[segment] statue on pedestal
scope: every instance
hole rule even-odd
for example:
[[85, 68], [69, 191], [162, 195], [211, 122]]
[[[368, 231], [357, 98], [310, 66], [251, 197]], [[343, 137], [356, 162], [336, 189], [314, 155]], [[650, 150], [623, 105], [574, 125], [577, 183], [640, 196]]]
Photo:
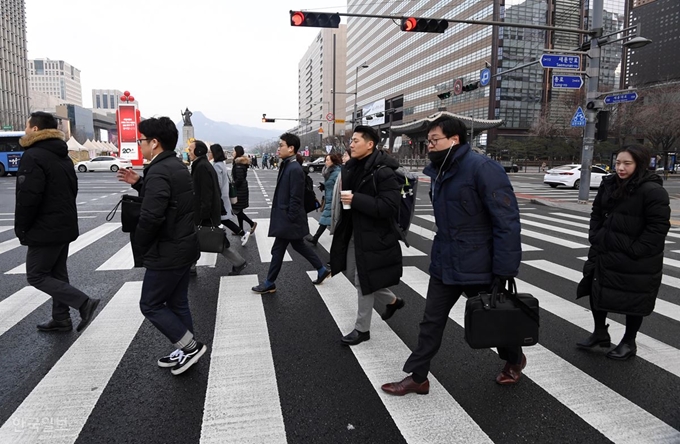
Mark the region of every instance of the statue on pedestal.
[[184, 126], [193, 126], [190, 118], [193, 114], [187, 107], [185, 111], [185, 112], [180, 111], [184, 121]]

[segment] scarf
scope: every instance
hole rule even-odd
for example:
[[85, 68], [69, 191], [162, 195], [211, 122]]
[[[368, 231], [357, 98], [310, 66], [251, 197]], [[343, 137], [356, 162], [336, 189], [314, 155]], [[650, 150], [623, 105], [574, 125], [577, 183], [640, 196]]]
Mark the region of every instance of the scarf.
[[427, 156], [435, 168], [439, 169], [443, 166], [445, 161], [449, 164], [453, 158], [456, 150], [460, 145], [456, 145], [448, 149], [439, 151], [430, 151]]

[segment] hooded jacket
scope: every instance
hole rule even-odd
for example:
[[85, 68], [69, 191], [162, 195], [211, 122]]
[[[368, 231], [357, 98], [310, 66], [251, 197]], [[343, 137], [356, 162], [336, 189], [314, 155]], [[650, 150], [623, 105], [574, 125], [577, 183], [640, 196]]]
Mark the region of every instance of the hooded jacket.
[[402, 274], [402, 255], [395, 220], [400, 204], [400, 186], [394, 171], [399, 167], [398, 162], [388, 154], [380, 150], [376, 150], [363, 162], [352, 159], [343, 166], [341, 173], [342, 189], [352, 189], [353, 193], [351, 209], [342, 211], [340, 219], [334, 232], [331, 249], [331, 267], [334, 275], [347, 269], [347, 252], [350, 239], [354, 236], [356, 263], [362, 294], [368, 294], [398, 284]]
[[589, 234], [590, 247], [587, 260], [584, 266], [584, 278], [577, 289], [577, 297], [592, 295], [593, 309], [630, 315], [647, 316], [653, 311], [663, 272], [663, 255], [665, 239], [670, 227], [670, 208], [668, 192], [663, 188], [663, 181], [656, 173], [646, 172], [638, 181], [632, 180], [627, 186], [628, 194], [617, 199], [613, 196], [618, 186], [618, 178], [614, 175], [604, 178], [593, 203]]
[[251, 165], [249, 158], [244, 155], [236, 158], [234, 161], [232, 169], [232, 179], [237, 192], [237, 203], [232, 205], [233, 210], [239, 211], [249, 207], [249, 194], [247, 177], [248, 169]]
[[518, 274], [521, 258], [520, 221], [518, 203], [507, 175], [499, 163], [487, 157], [473, 152], [468, 144], [463, 144], [453, 151], [450, 158], [439, 169], [430, 163], [423, 172], [431, 178], [430, 192], [437, 229], [431, 252], [430, 275], [449, 285], [484, 285], [492, 283], [494, 276], [510, 277]]
[[17, 175], [16, 190], [15, 233], [22, 245], [34, 246], [69, 243], [75, 240], [79, 235], [76, 200], [78, 190], [77, 179], [73, 162], [68, 155], [68, 148], [64, 140], [64, 133], [55, 129], [46, 129], [33, 132], [22, 137], [19, 142], [25, 150], [21, 158]]

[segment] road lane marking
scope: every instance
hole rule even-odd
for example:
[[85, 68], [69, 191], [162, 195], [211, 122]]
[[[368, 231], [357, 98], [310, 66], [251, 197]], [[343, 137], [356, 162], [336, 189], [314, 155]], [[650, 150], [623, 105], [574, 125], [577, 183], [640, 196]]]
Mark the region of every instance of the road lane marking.
[[[69, 251], [68, 255], [69, 257], [115, 230], [119, 228], [121, 224], [115, 223], [105, 223], [79, 236], [77, 240], [73, 242], [69, 245]], [[24, 263], [5, 273], [6, 274], [25, 274], [26, 270], [26, 264]]]
[[[5, 443], [32, 442], [47, 442], [64, 444], [75, 443], [82, 429], [144, 319], [139, 308], [139, 299], [143, 282], [126, 282], [86, 329], [26, 398], [0, 429], [0, 442]], [[43, 422], [35, 423], [35, 418], [53, 418], [57, 424]], [[16, 425], [24, 424], [23, 428]]]
[[18, 291], [0, 302], [0, 336], [15, 325], [40, 306], [50, 300], [50, 296], [33, 287], [27, 286]]
[[222, 277], [220, 282], [213, 339], [201, 430], [200, 443], [225, 443], [250, 442], [283, 443], [287, 442], [266, 318], [261, 297], [253, 294], [251, 288], [259, 283], [256, 274], [230, 277]]
[[[386, 394], [379, 388], [384, 383], [401, 379], [405, 376], [400, 370], [411, 351], [390, 327], [374, 311], [371, 326], [371, 340], [350, 348], [368, 379], [406, 441], [412, 443], [492, 443], [491, 439], [446, 390], [433, 375], [429, 376], [431, 391], [427, 396], [411, 396], [399, 397]], [[353, 328], [356, 317], [357, 308], [356, 289], [343, 274], [339, 274], [315, 287], [342, 333], [349, 333]], [[307, 272], [311, 280], [316, 279], [316, 271]]]
[[[258, 223], [258, 228], [255, 232], [255, 238], [257, 242], [258, 250], [262, 264], [271, 262], [271, 252], [274, 242], [274, 238], [268, 236], [270, 220], [269, 218], [265, 219], [254, 219], [253, 221]], [[292, 258], [286, 250], [283, 261], [292, 261]]]
[[589, 245], [581, 244], [563, 239], [548, 235], [521, 228], [521, 235], [531, 237], [540, 240], [558, 245], [563, 247], [572, 249], [589, 248]]
[[[613, 442], [636, 444], [642, 442], [677, 442], [680, 438], [680, 432], [598, 381], [538, 343], [531, 347], [524, 347], [523, 351], [527, 357], [527, 366], [522, 372], [548, 393]], [[425, 298], [429, 280], [429, 275], [415, 267], [404, 267], [402, 281]], [[460, 326], [464, 326], [465, 303], [459, 301], [448, 316]], [[524, 291], [528, 291], [541, 301], [541, 308], [545, 309], [542, 290], [532, 287], [518, 280], [517, 285]], [[582, 308], [564, 301], [582, 312]], [[588, 311], [589, 322], [593, 323]]]

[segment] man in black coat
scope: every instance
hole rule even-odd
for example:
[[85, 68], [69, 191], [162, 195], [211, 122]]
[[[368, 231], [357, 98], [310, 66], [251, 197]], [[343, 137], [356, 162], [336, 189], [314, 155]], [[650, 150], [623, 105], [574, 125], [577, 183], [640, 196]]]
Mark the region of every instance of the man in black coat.
[[357, 289], [358, 299], [358, 314], [353, 331], [342, 338], [341, 343], [345, 345], [355, 345], [370, 339], [370, 328], [373, 306], [376, 299], [387, 307], [381, 318], [387, 320], [399, 309], [404, 306], [404, 301], [393, 294], [387, 287], [398, 284], [402, 274], [402, 254], [395, 220], [400, 204], [400, 187], [394, 170], [399, 167], [398, 162], [388, 154], [376, 149], [380, 139], [376, 130], [369, 126], [356, 126], [351, 141], [351, 158], [343, 167], [341, 173], [342, 193], [340, 197], [344, 208], [349, 205], [349, 209], [343, 209], [333, 237], [331, 252], [331, 268], [335, 274], [345, 270]]
[[63, 133], [57, 129], [57, 121], [50, 113], [34, 112], [26, 123], [25, 136], [20, 139], [20, 144], [25, 150], [20, 162], [17, 177], [15, 219], [15, 233], [22, 245], [28, 246], [26, 261], [27, 282], [52, 297], [52, 320], [37, 326], [39, 331], [72, 331], [69, 306], [80, 310], [81, 320], [76, 331], [81, 331], [90, 323], [100, 300], [91, 298], [69, 284], [67, 261], [69, 244], [79, 236], [76, 201], [78, 186], [73, 163], [69, 156]]
[[[194, 222], [197, 226], [216, 227], [222, 227], [221, 218], [222, 198], [218, 179], [215, 170], [207, 158], [208, 149], [206, 144], [200, 140], [196, 140], [189, 145], [189, 156], [192, 162], [191, 169], [194, 191]], [[246, 260], [230, 247], [229, 242], [225, 236], [224, 241], [225, 245], [222, 253], [232, 264], [232, 270], [228, 275], [238, 275], [247, 265]], [[191, 269], [191, 273], [196, 274], [195, 264]]]
[[280, 271], [286, 249], [289, 244], [312, 264], [318, 273], [317, 278], [313, 283], [319, 286], [331, 273], [323, 264], [314, 251], [306, 245], [303, 239], [309, 232], [307, 217], [304, 206], [304, 196], [305, 176], [301, 166], [296, 160], [296, 154], [300, 146], [300, 140], [297, 135], [286, 133], [280, 136], [278, 155], [281, 159], [270, 217], [269, 237], [275, 237], [274, 244], [271, 251], [272, 257], [267, 277], [264, 282], [252, 288], [254, 292], [262, 294], [276, 292], [275, 281]]
[[132, 239], [133, 248], [143, 256], [143, 264], [146, 269], [140, 302], [141, 311], [148, 320], [169, 339], [176, 349], [173, 353], [158, 360], [159, 367], [170, 368], [173, 375], [179, 375], [196, 363], [207, 350], [207, 346], [195, 340], [193, 323], [188, 301], [188, 290], [191, 266], [200, 256], [194, 221], [193, 208], [194, 204], [192, 178], [188, 170], [174, 152], [179, 137], [174, 123], [167, 117], [145, 119], [139, 125], [140, 138], [139, 142], [144, 158], [151, 161], [141, 177], [131, 169], [118, 170], [118, 179], [132, 185], [143, 199], [138, 223]]

